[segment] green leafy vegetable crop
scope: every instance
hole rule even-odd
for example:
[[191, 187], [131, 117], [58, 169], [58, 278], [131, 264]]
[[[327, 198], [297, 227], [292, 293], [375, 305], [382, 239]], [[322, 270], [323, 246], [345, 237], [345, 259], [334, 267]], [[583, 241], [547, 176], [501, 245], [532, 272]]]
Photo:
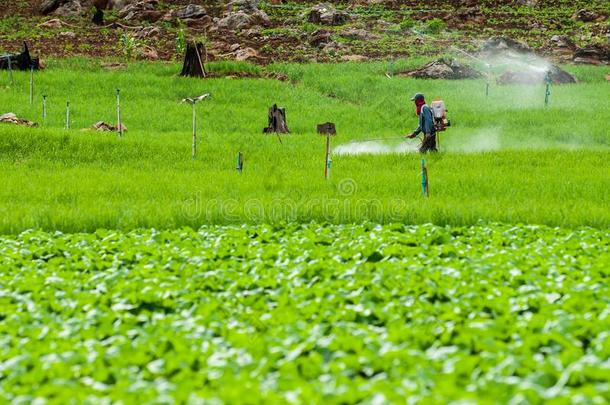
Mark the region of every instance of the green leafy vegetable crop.
[[610, 399], [610, 238], [607, 230], [495, 225], [465, 227], [291, 224], [279, 227], [263, 225], [157, 231], [139, 230], [126, 233], [103, 231], [87, 234], [67, 234], [30, 231], [0, 240], [0, 399], [14, 403], [30, 403], [40, 397], [52, 402], [195, 403], [261, 403], [378, 403], [397, 402], [444, 403], [466, 399], [482, 403], [525, 403], [558, 402], [607, 403]]

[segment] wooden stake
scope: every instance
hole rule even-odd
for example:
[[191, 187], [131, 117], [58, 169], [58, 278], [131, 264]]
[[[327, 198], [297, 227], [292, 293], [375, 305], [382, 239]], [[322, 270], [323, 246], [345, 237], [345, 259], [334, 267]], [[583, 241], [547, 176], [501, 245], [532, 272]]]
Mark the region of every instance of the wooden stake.
[[429, 190], [428, 173], [427, 168], [425, 164], [425, 160], [423, 158], [421, 162], [422, 176], [422, 192], [425, 197], [429, 197]]
[[196, 133], [196, 107], [195, 109], [196, 104], [194, 101], [192, 104], [192, 122], [193, 126], [192, 145], [192, 158], [195, 159], [196, 157], [196, 140], [197, 142]]
[[11, 86], [14, 85], [14, 82], [12, 70], [11, 58], [9, 55], [8, 60], [8, 65], [9, 81]]
[[237, 171], [241, 174], [243, 170], [243, 156], [242, 152], [238, 152], [237, 159]]
[[30, 88], [29, 86], [30, 94], [29, 92], [30, 98], [30, 104], [32, 107], [33, 103], [33, 85], [34, 87], [33, 76], [34, 67], [33, 64], [30, 68]]
[[42, 95], [42, 115], [43, 125], [46, 125], [46, 115], [47, 117], [46, 110], [46, 95]]
[[120, 138], [123, 136], [123, 128], [121, 120], [120, 100], [120, 89], [116, 89], [117, 103], [117, 130]]
[[70, 129], [70, 101], [67, 101], [66, 108], [66, 129]]
[[326, 134], [326, 148], [325, 169], [325, 179], [328, 179], [330, 175], [330, 168], [331, 164], [330, 153], [330, 134]]

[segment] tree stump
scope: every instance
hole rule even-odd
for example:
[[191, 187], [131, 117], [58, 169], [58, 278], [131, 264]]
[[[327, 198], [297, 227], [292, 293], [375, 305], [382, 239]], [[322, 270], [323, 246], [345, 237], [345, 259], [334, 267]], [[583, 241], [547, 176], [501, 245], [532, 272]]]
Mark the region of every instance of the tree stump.
[[0, 69], [7, 70], [9, 69], [9, 65], [12, 70], [19, 70], [26, 71], [33, 67], [35, 71], [40, 69], [40, 63], [38, 58], [31, 58], [28, 47], [26, 42], [24, 42], [24, 47], [22, 53], [16, 54], [0, 55]]
[[287, 126], [285, 108], [278, 108], [276, 103], [269, 109], [268, 116], [268, 126], [263, 129], [263, 133], [291, 133]]
[[181, 76], [192, 77], [199, 77], [206, 78], [206, 73], [203, 61], [202, 56], [205, 51], [204, 45], [200, 42], [188, 42], [186, 48], [184, 62], [181, 74]]

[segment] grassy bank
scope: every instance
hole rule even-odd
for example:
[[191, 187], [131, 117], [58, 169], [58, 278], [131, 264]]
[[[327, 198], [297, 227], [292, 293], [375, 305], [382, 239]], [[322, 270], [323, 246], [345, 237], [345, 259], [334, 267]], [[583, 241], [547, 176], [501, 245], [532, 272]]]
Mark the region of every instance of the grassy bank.
[[[220, 78], [201, 80], [174, 77], [180, 67], [172, 64], [134, 64], [124, 71], [104, 72], [95, 62], [72, 60], [51, 63], [48, 70], [35, 74], [35, 106], [29, 107], [28, 74], [17, 73], [15, 86], [3, 89], [0, 112], [10, 111], [40, 123], [40, 94], [47, 94], [48, 118], [45, 126], [34, 129], [0, 126], [0, 233], [15, 233], [28, 228], [86, 231], [103, 228], [199, 226], [206, 223], [312, 221], [347, 222], [369, 220], [384, 222], [470, 224], [480, 221], [524, 222], [569, 226], [610, 227], [610, 177], [605, 169], [610, 155], [607, 116], [609, 83], [603, 80], [608, 68], [570, 67], [581, 83], [553, 88], [550, 107], [545, 109], [543, 87], [492, 86], [489, 97], [485, 97], [485, 81], [426, 81], [384, 76], [385, 64], [301, 65], [276, 65], [268, 69], [288, 75], [289, 81]], [[392, 137], [407, 133], [416, 126], [416, 118], [408, 98], [416, 91], [445, 98], [454, 126], [442, 137], [443, 154], [428, 157], [431, 182], [431, 198], [422, 199], [419, 174], [420, 158], [417, 154], [334, 155], [330, 182], [323, 179], [324, 141], [314, 133], [317, 122], [334, 121], [340, 134], [332, 142], [337, 145], [360, 139]], [[275, 103], [286, 107], [291, 134], [280, 144], [276, 137], [260, 135], [266, 123], [266, 108]], [[194, 162], [190, 157], [191, 107], [179, 103], [180, 98], [210, 92], [213, 98], [199, 105], [200, 154]], [[79, 130], [99, 121], [115, 121], [115, 88], [121, 88], [124, 121], [129, 130], [122, 140], [113, 134]], [[70, 98], [73, 130], [64, 130], [65, 102]], [[245, 154], [245, 170], [240, 176], [235, 170], [235, 156], [239, 150]], [[401, 67], [414, 66], [421, 61], [402, 62]], [[400, 141], [387, 141], [394, 148]]]

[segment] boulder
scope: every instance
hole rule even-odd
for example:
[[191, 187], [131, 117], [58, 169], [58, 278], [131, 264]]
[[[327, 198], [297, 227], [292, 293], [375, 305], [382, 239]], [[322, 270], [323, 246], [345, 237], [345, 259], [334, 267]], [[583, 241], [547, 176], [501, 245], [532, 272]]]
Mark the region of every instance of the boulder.
[[44, 0], [40, 3], [39, 10], [43, 15], [47, 15], [51, 13], [57, 9], [63, 2], [63, 0]]
[[258, 7], [259, 1], [257, 0], [235, 0], [227, 3], [227, 14], [239, 11], [243, 11], [247, 14], [252, 14], [260, 11]]
[[332, 42], [331, 35], [331, 33], [327, 30], [322, 29], [316, 31], [309, 36], [309, 42], [311, 46], [318, 47], [323, 47], [327, 44], [331, 42]]
[[610, 46], [598, 45], [591, 45], [586, 47], [577, 49], [574, 53], [573, 61], [576, 63], [601, 65], [604, 64], [610, 64]]
[[257, 25], [266, 26], [270, 26], [271, 22], [267, 14], [260, 10], [257, 11], [251, 14], [246, 13], [245, 11], [239, 10], [239, 11], [230, 13], [217, 21], [217, 27], [220, 28], [230, 30], [243, 30]]
[[119, 18], [129, 21], [137, 20], [143, 20], [145, 14], [150, 12], [154, 12], [158, 4], [158, 0], [137, 0], [133, 2], [122, 8], [118, 14]]
[[346, 23], [348, 19], [348, 14], [337, 10], [329, 3], [323, 3], [315, 6], [310, 10], [308, 17], [308, 21], [315, 24], [331, 25], [332, 26], [342, 25]]
[[502, 37], [500, 36], [491, 38], [485, 42], [480, 53], [483, 55], [495, 55], [509, 51], [525, 54], [529, 54], [533, 53], [532, 48], [525, 44], [507, 37]]
[[[118, 132], [118, 127], [114, 125], [103, 122], [104, 121], [99, 121], [92, 125], [92, 129], [102, 132]], [[120, 125], [121, 129], [122, 127], [122, 132], [126, 132], [127, 130], [126, 126], [122, 123]]]
[[37, 124], [31, 121], [19, 118], [13, 113], [5, 113], [7, 114], [0, 115], [0, 123], [6, 123], [26, 126], [30, 127], [34, 127], [38, 125]]
[[140, 27], [134, 31], [133, 36], [134, 38], [139, 39], [156, 39], [160, 37], [162, 33], [161, 28], [154, 26], [147, 26], [145, 27]]
[[171, 11], [170, 14], [172, 18], [183, 19], [199, 19], [207, 16], [208, 15], [204, 7], [194, 4], [190, 4], [179, 9]]
[[411, 77], [427, 79], [443, 79], [450, 80], [475, 79], [483, 77], [483, 74], [469, 66], [464, 65], [453, 59], [442, 58], [435, 61], [431, 62], [420, 68], [415, 70], [400, 73], [400, 75], [405, 75]]
[[340, 35], [345, 38], [352, 40], [359, 40], [363, 41], [373, 39], [373, 35], [370, 34], [367, 30], [354, 28], [349, 28], [342, 31], [341, 31]]
[[244, 49], [237, 49], [234, 53], [234, 57], [236, 61], [243, 61], [252, 60], [258, 58], [258, 54], [257, 51], [251, 48], [246, 48]]
[[590, 10], [585, 9], [581, 9], [574, 13], [571, 18], [576, 21], [589, 22], [601, 21], [605, 20], [606, 16], [597, 12]]
[[52, 14], [65, 17], [73, 17], [82, 15], [87, 10], [81, 2], [76, 0], [70, 0], [68, 1], [64, 1]]
[[510, 84], [533, 85], [537, 85], [545, 83], [548, 71], [549, 73], [552, 84], [563, 84], [576, 83], [576, 79], [571, 75], [560, 68], [556, 66], [552, 65], [546, 71], [543, 69], [534, 69], [519, 71], [508, 70], [496, 79], [497, 83], [503, 85]]

